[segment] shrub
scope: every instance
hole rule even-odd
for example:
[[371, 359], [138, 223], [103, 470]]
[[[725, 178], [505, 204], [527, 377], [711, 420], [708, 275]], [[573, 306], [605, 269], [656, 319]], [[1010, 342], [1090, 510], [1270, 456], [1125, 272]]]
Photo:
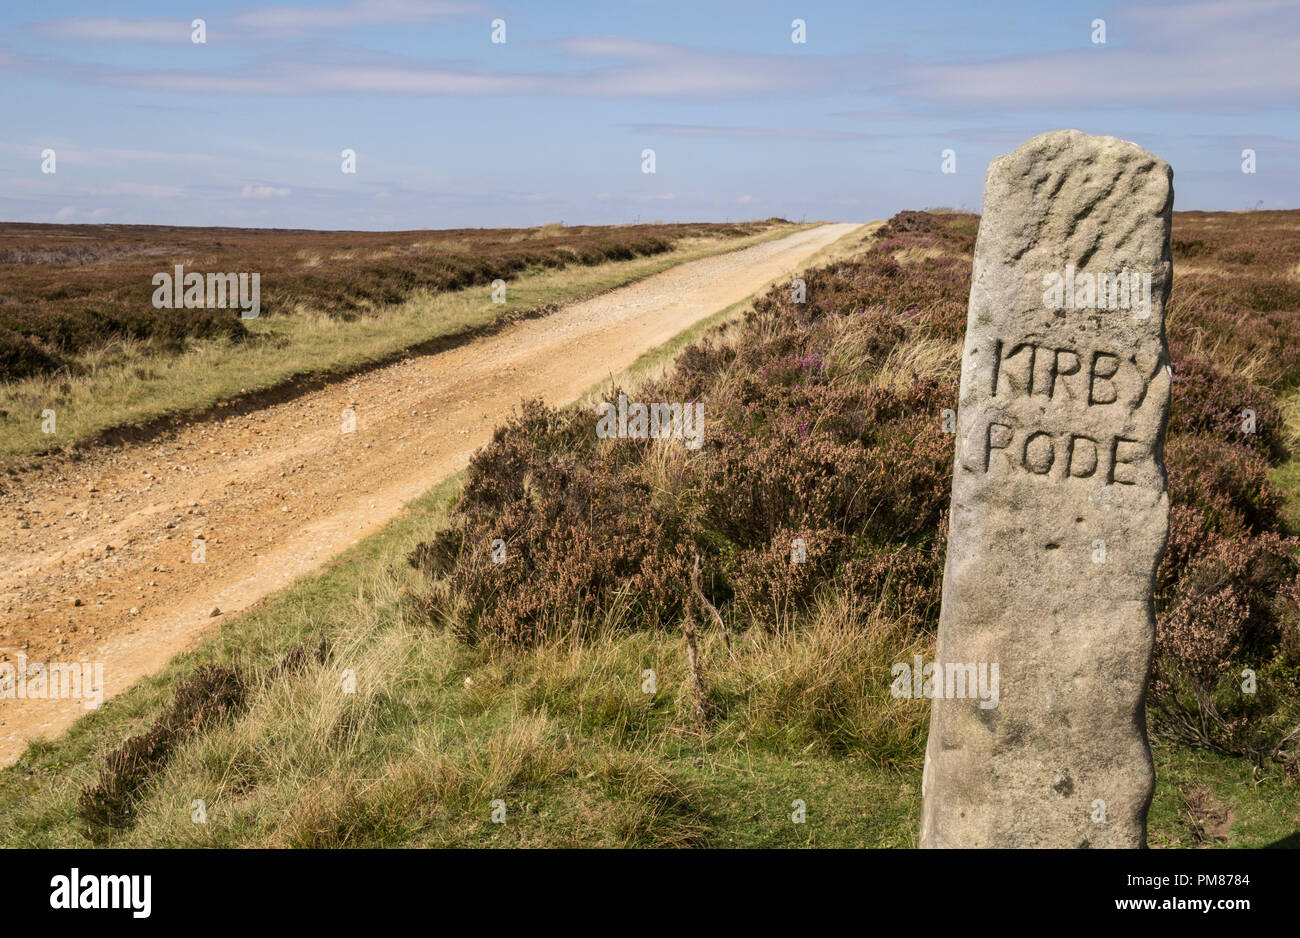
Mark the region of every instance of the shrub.
[[[670, 626], [683, 609], [689, 560], [697, 551], [704, 560], [706, 591], [725, 616], [772, 628], [802, 622], [822, 589], [886, 614], [919, 637], [937, 624], [952, 463], [952, 439], [941, 432], [940, 411], [956, 405], [955, 376], [907, 371], [908, 349], [959, 341], [964, 333], [973, 232], [972, 216], [908, 212], [892, 218], [869, 249], [852, 259], [804, 273], [807, 302], [797, 305], [784, 285], [755, 300], [734, 343], [710, 335], [681, 352], [671, 376], [644, 385], [635, 396], [642, 401], [703, 401], [707, 417], [704, 447], [692, 454], [656, 441], [595, 441], [592, 416], [531, 405], [474, 457], [451, 528], [418, 550], [413, 558], [433, 579], [427, 608], [470, 640], [492, 635], [529, 643], [554, 630]], [[1282, 750], [1290, 718], [1300, 719], [1300, 634], [1297, 630], [1297, 541], [1284, 536], [1281, 495], [1268, 476], [1284, 445], [1277, 389], [1300, 374], [1299, 312], [1280, 312], [1293, 296], [1247, 271], [1181, 278], [1170, 307], [1173, 380], [1166, 450], [1171, 515], [1168, 545], [1156, 575], [1157, 645], [1150, 711], [1157, 733], [1258, 758], [1294, 759]], [[1296, 263], [1294, 239], [1237, 226], [1238, 244], [1216, 227], [1174, 239], [1177, 256], [1232, 256], [1242, 263]], [[1230, 690], [1246, 665], [1269, 677], [1269, 689], [1247, 700]], [[509, 542], [506, 564], [489, 562], [494, 536]], [[1256, 433], [1242, 431], [1246, 408], [1255, 411]], [[1242, 375], [1242, 362], [1258, 365], [1256, 381]], [[804, 562], [791, 562], [798, 541]]]
[[82, 791], [78, 803], [78, 814], [87, 825], [91, 839], [104, 840], [112, 830], [130, 827], [134, 822], [136, 801], [146, 782], [165, 766], [173, 753], [184, 741], [210, 724], [242, 709], [246, 692], [244, 680], [236, 670], [205, 664], [188, 680], [179, 685], [169, 709], [154, 722], [146, 732], [130, 738], [110, 754], [97, 784]]
[[[595, 440], [593, 416], [530, 403], [473, 458], [450, 526], [414, 552], [410, 561], [431, 577], [424, 609], [470, 641], [492, 635], [512, 643], [533, 643], [556, 631], [607, 625], [661, 627], [675, 623], [686, 600], [690, 561], [699, 552], [711, 601], [761, 624], [775, 625], [805, 610], [819, 587], [830, 583], [931, 626], [937, 613], [940, 527], [950, 485], [951, 439], [941, 431], [940, 411], [955, 404], [955, 381], [916, 374], [890, 384], [875, 383], [876, 371], [900, 345], [932, 332], [932, 324], [953, 316], [965, 281], [943, 266], [913, 290], [914, 306], [898, 311], [873, 307], [863, 299], [888, 281], [904, 282], [899, 264], [878, 250], [806, 275], [806, 304], [794, 304], [786, 287], [774, 289], [755, 303], [734, 346], [709, 337], [683, 350], [671, 376], [642, 386], [635, 400], [704, 403], [707, 424], [702, 448], [692, 453], [662, 441]], [[492, 563], [492, 542], [499, 538], [507, 544], [504, 563]], [[795, 540], [803, 540], [804, 562], [791, 562]], [[917, 315], [922, 302], [933, 315]]]
[[1170, 435], [1166, 448], [1170, 501], [1202, 512], [1212, 529], [1233, 536], [1243, 536], [1276, 529], [1281, 522], [1282, 496], [1269, 480], [1269, 464], [1263, 457], [1246, 445], [1229, 443], [1210, 434]]
[[64, 364], [64, 360], [46, 348], [36, 339], [18, 333], [0, 325], [0, 376], [7, 380], [14, 380], [54, 371]]
[[[1243, 445], [1267, 458], [1281, 450], [1282, 415], [1273, 393], [1258, 387], [1242, 376], [1224, 371], [1203, 358], [1184, 354], [1179, 357], [1171, 386], [1168, 432], [1174, 438], [1190, 434], [1208, 433], [1229, 444]], [[1248, 409], [1254, 412], [1255, 432], [1247, 432], [1245, 414]]]

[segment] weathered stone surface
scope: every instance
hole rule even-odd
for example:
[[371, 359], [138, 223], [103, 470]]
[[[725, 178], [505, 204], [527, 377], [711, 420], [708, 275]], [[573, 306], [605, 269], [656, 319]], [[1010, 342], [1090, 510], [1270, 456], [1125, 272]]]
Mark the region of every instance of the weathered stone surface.
[[[934, 699], [924, 774], [922, 847], [1143, 847], [1154, 773], [1145, 731], [1144, 699], [1154, 638], [1153, 579], [1167, 537], [1168, 510], [1162, 450], [1171, 381], [1162, 318], [1172, 275], [1169, 239], [1173, 196], [1171, 167], [1132, 143], [1068, 130], [1042, 135], [989, 165], [975, 257], [962, 369], [950, 523], [936, 663], [998, 664], [997, 707], [982, 707], [978, 697]], [[1124, 274], [1129, 287], [1127, 309], [1119, 282], [1102, 274]], [[1085, 273], [1098, 280], [1091, 303]]]

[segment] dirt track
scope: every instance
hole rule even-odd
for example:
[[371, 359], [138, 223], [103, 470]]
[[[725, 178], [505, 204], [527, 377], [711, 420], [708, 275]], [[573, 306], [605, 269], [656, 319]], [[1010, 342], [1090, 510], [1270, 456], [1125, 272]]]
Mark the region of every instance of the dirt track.
[[[381, 526], [409, 501], [461, 467], [522, 398], [540, 396], [552, 404], [566, 403], [695, 322], [802, 268], [809, 256], [857, 227], [839, 223], [693, 262], [458, 348], [397, 363], [248, 414], [193, 423], [150, 442], [100, 448], [85, 456], [53, 458], [38, 469], [5, 478], [0, 508], [0, 659], [14, 663], [20, 651], [32, 662], [103, 662], [105, 700], [159, 667], [221, 621], [297, 578]], [[30, 737], [56, 735], [86, 710], [80, 700], [0, 700], [0, 767], [15, 760]], [[193, 541], [202, 535], [206, 562], [192, 563]], [[343, 413], [355, 412], [355, 432], [343, 433]]]

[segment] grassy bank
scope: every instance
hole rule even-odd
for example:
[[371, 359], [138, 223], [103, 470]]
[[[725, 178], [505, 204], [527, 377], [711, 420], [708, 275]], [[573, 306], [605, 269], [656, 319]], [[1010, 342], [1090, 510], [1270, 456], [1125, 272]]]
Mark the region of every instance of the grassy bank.
[[[830, 603], [796, 640], [746, 633], [731, 664], [716, 634], [703, 641], [704, 664], [730, 714], [702, 739], [689, 715], [688, 682], [680, 634], [633, 633], [524, 650], [467, 646], [411, 620], [401, 596], [420, 582], [401, 558], [441, 526], [461, 484], [453, 478], [409, 507], [403, 517], [332, 564], [222, 628], [222, 633], [77, 723], [62, 740], [32, 746], [17, 765], [0, 772], [0, 844], [7, 846], [88, 846], [77, 803], [81, 790], [95, 783], [107, 752], [146, 727], [167, 705], [177, 684], [203, 664], [237, 665], [256, 675], [271, 675], [292, 647], [326, 636], [333, 656], [290, 677], [259, 678], [253, 704], [241, 718], [186, 742], [137, 803], [138, 824], [106, 841], [113, 846], [588, 846], [914, 847], [920, 812], [919, 767], [883, 764], [869, 752], [847, 751], [834, 741], [858, 737], [890, 712], [923, 741], [929, 706], [924, 700], [899, 713], [880, 681], [879, 661], [912, 651], [906, 640], [877, 620], [863, 643], [865, 615]], [[1285, 841], [1300, 825], [1296, 785], [1274, 775], [1258, 779], [1245, 761], [1157, 745], [1158, 788], [1151, 816], [1152, 846], [1263, 846]], [[343, 670], [357, 672], [356, 694], [340, 692]], [[656, 671], [656, 693], [642, 692], [645, 669]], [[505, 803], [506, 824], [491, 822], [496, 799]], [[206, 824], [192, 821], [195, 799], [205, 802]], [[796, 799], [805, 803], [806, 824], [792, 822]]]

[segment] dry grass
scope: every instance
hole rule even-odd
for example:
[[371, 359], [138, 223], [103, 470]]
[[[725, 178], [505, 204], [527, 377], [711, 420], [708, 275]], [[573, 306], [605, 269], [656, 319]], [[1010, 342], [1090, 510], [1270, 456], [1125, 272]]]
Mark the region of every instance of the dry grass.
[[1193, 286], [1175, 292], [1166, 306], [1166, 331], [1177, 333], [1183, 341], [1186, 355], [1216, 362], [1227, 370], [1257, 384], [1262, 383], [1268, 362], [1261, 354], [1243, 349], [1233, 336], [1207, 329], [1197, 321], [1196, 308], [1203, 300], [1203, 293]]
[[[529, 652], [489, 645], [472, 650], [409, 625], [403, 613], [401, 573], [380, 570], [335, 624], [331, 662], [311, 664], [292, 676], [257, 681], [245, 714], [186, 742], [140, 800], [136, 825], [112, 839], [113, 846], [232, 845], [327, 848], [379, 846], [694, 846], [706, 844], [717, 819], [691, 767], [702, 753], [716, 766], [760, 752], [787, 753], [787, 760], [864, 751], [879, 771], [914, 770], [926, 714], [925, 702], [895, 701], [888, 696], [889, 664], [926, 651], [884, 619], [829, 599], [798, 635], [752, 631], [736, 643], [736, 661], [729, 662], [716, 633], [701, 642], [716, 717], [702, 740], [691, 713], [679, 635], [608, 633], [595, 640], [555, 639]], [[31, 803], [0, 828], [7, 843], [40, 811]], [[234, 656], [245, 659], [267, 635], [254, 628]], [[289, 632], [310, 627], [281, 608], [275, 621]], [[344, 667], [357, 674], [355, 693], [344, 693], [340, 676]], [[191, 821], [194, 800], [205, 802], [206, 824]], [[655, 672], [656, 693], [643, 692], [646, 670]], [[265, 678], [271, 655], [251, 664]], [[729, 810], [742, 818], [743, 804]]]
[[900, 264], [907, 265], [918, 263], [924, 260], [943, 257], [950, 253], [943, 248], [939, 247], [909, 247], [892, 252], [891, 256]]
[[1293, 394], [1283, 401], [1284, 438], [1290, 451], [1295, 452], [1300, 451], [1300, 394]]
[[[953, 383], [960, 378], [961, 344], [934, 337], [918, 330], [914, 330], [891, 348], [882, 362], [875, 363], [862, 375], [874, 385], [902, 390], [910, 385], [920, 376], [929, 376]], [[838, 325], [836, 335], [827, 354], [827, 362], [840, 369], [846, 376], [862, 374], [867, 334], [855, 321], [847, 320]]]

